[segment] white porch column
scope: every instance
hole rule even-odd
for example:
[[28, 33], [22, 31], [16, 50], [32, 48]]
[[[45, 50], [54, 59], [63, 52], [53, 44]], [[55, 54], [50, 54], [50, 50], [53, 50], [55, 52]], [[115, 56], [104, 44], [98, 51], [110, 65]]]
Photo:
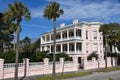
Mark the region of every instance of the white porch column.
[[69, 37], [69, 30], [67, 30], [67, 40]]
[[49, 37], [51, 43], [51, 34], [49, 34]]
[[69, 43], [67, 43], [67, 52], [69, 55]]
[[63, 52], [63, 45], [61, 44], [60, 43], [61, 47], [61, 52]]
[[74, 38], [76, 38], [76, 28], [74, 28]]
[[76, 41], [74, 44], [74, 49], [76, 55]]
[[62, 40], [62, 30], [60, 33], [61, 37], [61, 42]]
[[49, 45], [49, 53], [51, 53], [51, 45]]

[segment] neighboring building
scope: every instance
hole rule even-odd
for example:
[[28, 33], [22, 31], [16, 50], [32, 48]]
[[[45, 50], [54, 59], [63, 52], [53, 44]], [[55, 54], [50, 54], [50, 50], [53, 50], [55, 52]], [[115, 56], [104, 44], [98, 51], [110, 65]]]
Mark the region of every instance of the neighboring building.
[[[56, 53], [65, 52], [70, 56], [73, 57], [78, 57], [78, 60], [81, 61], [81, 58], [87, 56], [93, 52], [96, 52], [99, 56], [99, 58], [103, 58], [104, 54], [103, 53], [103, 37], [101, 33], [99, 31], [100, 25], [103, 23], [97, 22], [78, 22], [78, 20], [74, 20], [73, 23], [73, 24], [65, 26], [65, 25], [63, 22], [60, 26], [60, 28], [57, 28], [56, 31], [57, 35], [56, 33]], [[41, 51], [45, 51], [43, 50], [45, 49], [49, 51], [49, 53], [52, 53], [53, 51], [53, 31], [51, 31], [41, 34]]]

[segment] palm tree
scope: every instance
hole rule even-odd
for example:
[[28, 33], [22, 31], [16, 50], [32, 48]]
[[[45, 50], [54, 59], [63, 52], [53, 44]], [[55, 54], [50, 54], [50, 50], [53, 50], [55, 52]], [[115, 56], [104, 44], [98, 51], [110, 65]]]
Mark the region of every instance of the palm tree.
[[19, 43], [20, 29], [20, 24], [22, 20], [22, 18], [25, 18], [26, 20], [30, 20], [30, 14], [29, 10], [25, 5], [20, 2], [14, 2], [13, 4], [9, 4], [9, 8], [8, 11], [12, 17], [12, 19], [16, 24], [17, 29], [16, 30], [16, 38], [17, 38], [16, 42], [17, 40], [16, 45], [16, 54], [15, 67], [15, 80], [18, 80], [18, 64], [19, 54], [18, 49], [19, 51]]
[[53, 80], [55, 80], [55, 57], [56, 43], [56, 18], [59, 18], [61, 14], [62, 15], [64, 13], [63, 9], [60, 9], [60, 7], [59, 3], [55, 2], [50, 2], [50, 4], [46, 6], [45, 10], [44, 11], [44, 15], [43, 16], [49, 20], [53, 20], [54, 28], [54, 44], [53, 48], [54, 46], [53, 50], [54, 48], [53, 53]]

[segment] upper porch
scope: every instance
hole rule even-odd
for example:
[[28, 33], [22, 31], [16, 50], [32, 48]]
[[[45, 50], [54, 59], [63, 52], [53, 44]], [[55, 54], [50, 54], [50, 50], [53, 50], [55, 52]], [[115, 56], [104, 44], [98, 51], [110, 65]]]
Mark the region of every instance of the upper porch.
[[[56, 32], [56, 42], [64, 41], [76, 39], [82, 40], [83, 39], [83, 35], [82, 37], [83, 33], [81, 28], [72, 27], [74, 28], [64, 29], [66, 30], [61, 30]], [[53, 43], [53, 37], [54, 39], [53, 33], [47, 33], [49, 34], [45, 34], [41, 36], [41, 44], [52, 43]]]

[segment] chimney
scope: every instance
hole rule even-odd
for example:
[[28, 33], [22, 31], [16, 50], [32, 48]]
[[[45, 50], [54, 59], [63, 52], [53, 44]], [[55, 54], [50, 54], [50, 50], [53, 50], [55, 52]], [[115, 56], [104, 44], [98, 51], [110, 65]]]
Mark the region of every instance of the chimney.
[[65, 27], [65, 23], [61, 23], [60, 26], [61, 27]]
[[73, 24], [77, 24], [78, 23], [78, 19], [74, 19], [76, 20], [73, 20]]

